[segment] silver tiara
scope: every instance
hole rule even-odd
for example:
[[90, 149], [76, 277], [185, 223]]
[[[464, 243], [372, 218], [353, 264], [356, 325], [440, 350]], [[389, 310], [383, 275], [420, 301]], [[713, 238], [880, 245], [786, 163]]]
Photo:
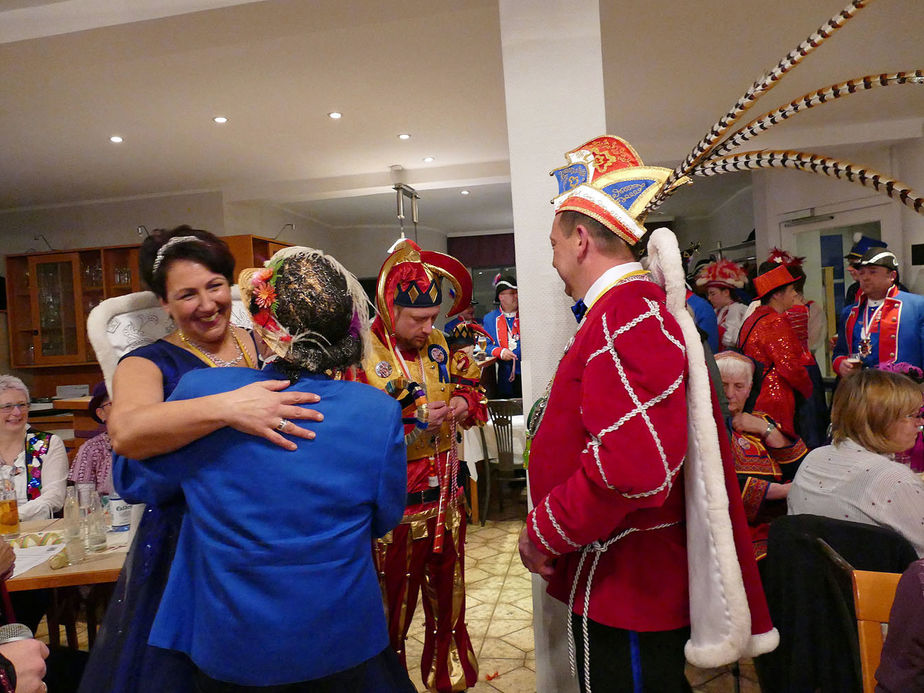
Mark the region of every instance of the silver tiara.
[[173, 246], [185, 243], [193, 242], [204, 243], [201, 239], [195, 236], [175, 236], [170, 239], [159, 248], [156, 254], [152, 267], [152, 275], [156, 273], [163, 262], [166, 251]]

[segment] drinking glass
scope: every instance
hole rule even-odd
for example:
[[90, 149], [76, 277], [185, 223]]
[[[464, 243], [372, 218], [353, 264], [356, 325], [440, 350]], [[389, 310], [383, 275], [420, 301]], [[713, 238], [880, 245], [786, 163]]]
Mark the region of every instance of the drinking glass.
[[11, 467], [3, 466], [0, 470], [0, 533], [4, 536], [18, 536], [20, 529], [17, 497]]

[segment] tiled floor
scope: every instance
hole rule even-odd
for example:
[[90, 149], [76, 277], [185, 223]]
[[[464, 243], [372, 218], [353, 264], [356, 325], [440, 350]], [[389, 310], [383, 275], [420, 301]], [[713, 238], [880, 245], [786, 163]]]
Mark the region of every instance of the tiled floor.
[[[525, 515], [525, 503], [515, 504], [507, 503], [502, 518], [489, 520], [484, 526], [469, 525], [466, 552], [467, 623], [479, 665], [479, 680], [473, 690], [479, 692], [536, 693], [531, 586], [529, 575], [520, 561], [517, 544]], [[729, 667], [705, 670], [687, 666], [687, 677], [696, 693], [731, 693], [734, 689], [734, 679]], [[411, 677], [421, 692], [425, 690], [420, 682], [419, 660], [423, 642], [422, 608], [418, 607], [409, 635], [407, 651]], [[740, 690], [744, 693], [760, 693], [750, 660], [741, 663]], [[495, 507], [490, 517], [496, 518], [500, 515]]]

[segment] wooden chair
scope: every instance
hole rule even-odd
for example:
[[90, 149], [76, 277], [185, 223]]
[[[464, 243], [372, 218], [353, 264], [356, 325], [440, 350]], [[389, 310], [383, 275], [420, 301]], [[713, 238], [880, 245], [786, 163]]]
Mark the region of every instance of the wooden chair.
[[[503, 511], [503, 483], [524, 482], [526, 477], [521, 473], [523, 468], [522, 459], [516, 460], [513, 450], [513, 432], [512, 417], [523, 413], [522, 399], [497, 399], [488, 401], [488, 406], [496, 439], [497, 459], [487, 457], [487, 450], [485, 446], [486, 487], [485, 502], [482, 517], [486, 518], [490, 506], [491, 486], [492, 475], [496, 478], [499, 488], [499, 506]], [[489, 470], [490, 465], [495, 461], [497, 465], [496, 473]]]
[[875, 674], [878, 667], [885, 638], [885, 626], [887, 626], [901, 573], [869, 571], [855, 569], [842, 556], [823, 540], [815, 538], [820, 547], [840, 575], [848, 577], [852, 594], [847, 597], [852, 599], [858, 638], [859, 675], [864, 693], [874, 693], [876, 686]]
[[887, 626], [896, 591], [901, 574], [854, 570], [852, 574], [855, 610], [857, 621], [863, 688], [864, 693], [874, 693], [876, 686], [875, 674], [878, 667], [885, 638], [883, 625]]

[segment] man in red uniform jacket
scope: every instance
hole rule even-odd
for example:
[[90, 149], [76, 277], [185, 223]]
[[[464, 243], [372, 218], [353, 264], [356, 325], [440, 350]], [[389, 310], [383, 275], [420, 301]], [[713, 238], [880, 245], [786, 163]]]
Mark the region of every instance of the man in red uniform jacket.
[[581, 325], [557, 368], [540, 425], [531, 442], [529, 472], [533, 506], [519, 544], [525, 567], [549, 580], [548, 594], [570, 605], [578, 678], [583, 690], [631, 690], [637, 682], [647, 690], [686, 691], [684, 645], [690, 633], [682, 466], [687, 446], [687, 420], [685, 391], [686, 357], [680, 328], [666, 308], [664, 291], [647, 276], [628, 245], [638, 241], [644, 229], [586, 207], [588, 200], [576, 196], [558, 206], [550, 235], [554, 265], [570, 297], [581, 300], [575, 310]]

